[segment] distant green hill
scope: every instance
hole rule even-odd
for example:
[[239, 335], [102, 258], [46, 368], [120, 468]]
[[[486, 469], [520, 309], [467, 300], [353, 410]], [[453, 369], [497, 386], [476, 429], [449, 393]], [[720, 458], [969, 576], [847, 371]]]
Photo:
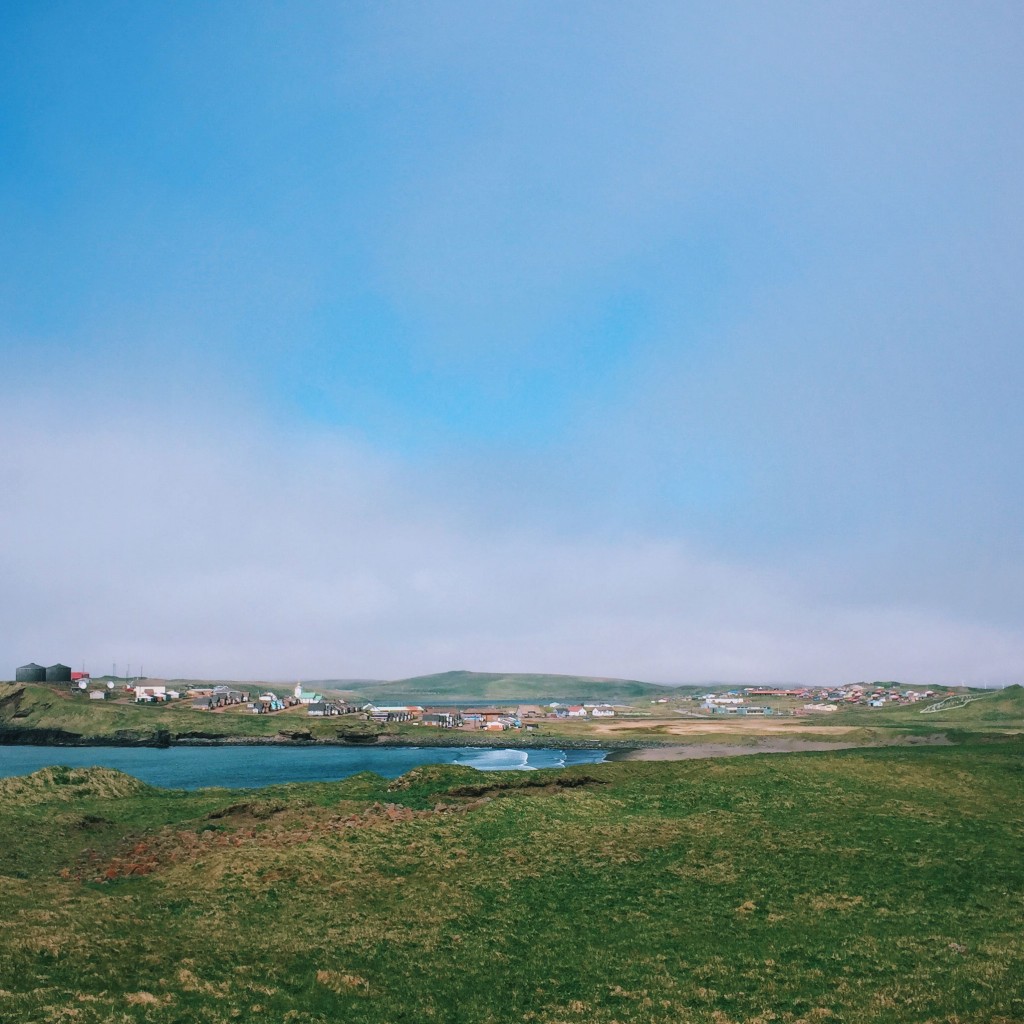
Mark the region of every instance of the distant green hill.
[[663, 696], [681, 692], [678, 688], [632, 680], [548, 674], [487, 673], [458, 670], [357, 687], [358, 694], [374, 701], [458, 702], [473, 701], [532, 701], [633, 700]]

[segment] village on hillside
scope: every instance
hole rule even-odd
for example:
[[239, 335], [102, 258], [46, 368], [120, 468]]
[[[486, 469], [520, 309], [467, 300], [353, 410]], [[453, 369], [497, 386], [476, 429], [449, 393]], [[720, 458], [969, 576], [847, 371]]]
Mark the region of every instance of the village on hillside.
[[[749, 687], [705, 694], [692, 699], [699, 702], [701, 711], [714, 714], [767, 715], [785, 713], [797, 715], [833, 712], [844, 706], [864, 706], [876, 708], [905, 705], [947, 696], [955, 692], [946, 688], [912, 689], [893, 683], [851, 683], [837, 687]], [[775, 703], [766, 704], [765, 699]]]
[[507, 730], [537, 731], [543, 723], [585, 723], [611, 719], [716, 718], [720, 716], [818, 716], [850, 707], [879, 708], [940, 700], [956, 692], [948, 687], [912, 688], [895, 682], [853, 683], [836, 686], [774, 686], [718, 687], [705, 691], [666, 687], [663, 695], [614, 704], [608, 701], [519, 703], [512, 700], [483, 705], [452, 701], [440, 706], [417, 703], [393, 704], [309, 690], [300, 682], [290, 689], [263, 683], [254, 688], [239, 683], [189, 684], [142, 678], [92, 679], [87, 671], [76, 672], [61, 664], [44, 668], [34, 663], [17, 668], [17, 681], [55, 684], [92, 701], [169, 705], [201, 712], [267, 715], [288, 712], [314, 718], [350, 717], [367, 722], [418, 725], [430, 728], [496, 732]]

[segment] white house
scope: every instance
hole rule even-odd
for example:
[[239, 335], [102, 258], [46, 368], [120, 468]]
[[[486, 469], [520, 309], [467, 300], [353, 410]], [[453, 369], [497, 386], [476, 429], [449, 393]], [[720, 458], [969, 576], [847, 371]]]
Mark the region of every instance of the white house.
[[325, 699], [323, 695], [304, 691], [301, 682], [296, 684], [294, 691], [295, 698], [303, 705], [309, 705], [323, 703]]
[[167, 690], [165, 686], [145, 686], [138, 685], [134, 686], [135, 702], [165, 702], [168, 698]]

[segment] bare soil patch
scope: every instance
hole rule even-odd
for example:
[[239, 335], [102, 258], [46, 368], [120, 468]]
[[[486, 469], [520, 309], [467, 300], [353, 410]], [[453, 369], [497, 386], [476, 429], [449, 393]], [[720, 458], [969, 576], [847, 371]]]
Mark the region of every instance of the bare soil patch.
[[766, 740], [755, 745], [734, 745], [722, 743], [710, 743], [687, 746], [668, 745], [656, 747], [648, 747], [614, 752], [608, 760], [671, 761], [679, 760], [717, 758], [770, 753], [789, 753], [805, 751], [829, 751], [862, 747], [863, 743], [821, 742], [792, 738], [784, 739]]
[[833, 735], [838, 736], [857, 731], [861, 727], [810, 724], [803, 718], [782, 722], [768, 721], [762, 718], [730, 718], [726, 720], [704, 721], [688, 721], [676, 719], [649, 719], [642, 721], [628, 721], [593, 723], [591, 731], [597, 734], [611, 735], [625, 732], [655, 730], [664, 734], [684, 736], [689, 735], [733, 733], [747, 735], [782, 734], [795, 732], [826, 736]]

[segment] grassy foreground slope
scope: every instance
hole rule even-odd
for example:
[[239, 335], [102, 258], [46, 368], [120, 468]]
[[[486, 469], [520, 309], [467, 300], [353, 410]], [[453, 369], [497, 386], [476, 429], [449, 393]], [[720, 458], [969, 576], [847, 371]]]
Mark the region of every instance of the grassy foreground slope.
[[487, 775], [456, 767], [423, 768], [392, 782], [365, 774], [339, 783], [279, 787], [251, 793], [153, 791], [113, 772], [54, 770], [0, 783], [0, 1019], [27, 1022], [297, 1021], [589, 1024], [723, 1024], [813, 1021], [1009, 1024], [1024, 1019], [1024, 864], [1024, 774], [1019, 743], [965, 748], [892, 749], [701, 762], [611, 764], [551, 772]]

